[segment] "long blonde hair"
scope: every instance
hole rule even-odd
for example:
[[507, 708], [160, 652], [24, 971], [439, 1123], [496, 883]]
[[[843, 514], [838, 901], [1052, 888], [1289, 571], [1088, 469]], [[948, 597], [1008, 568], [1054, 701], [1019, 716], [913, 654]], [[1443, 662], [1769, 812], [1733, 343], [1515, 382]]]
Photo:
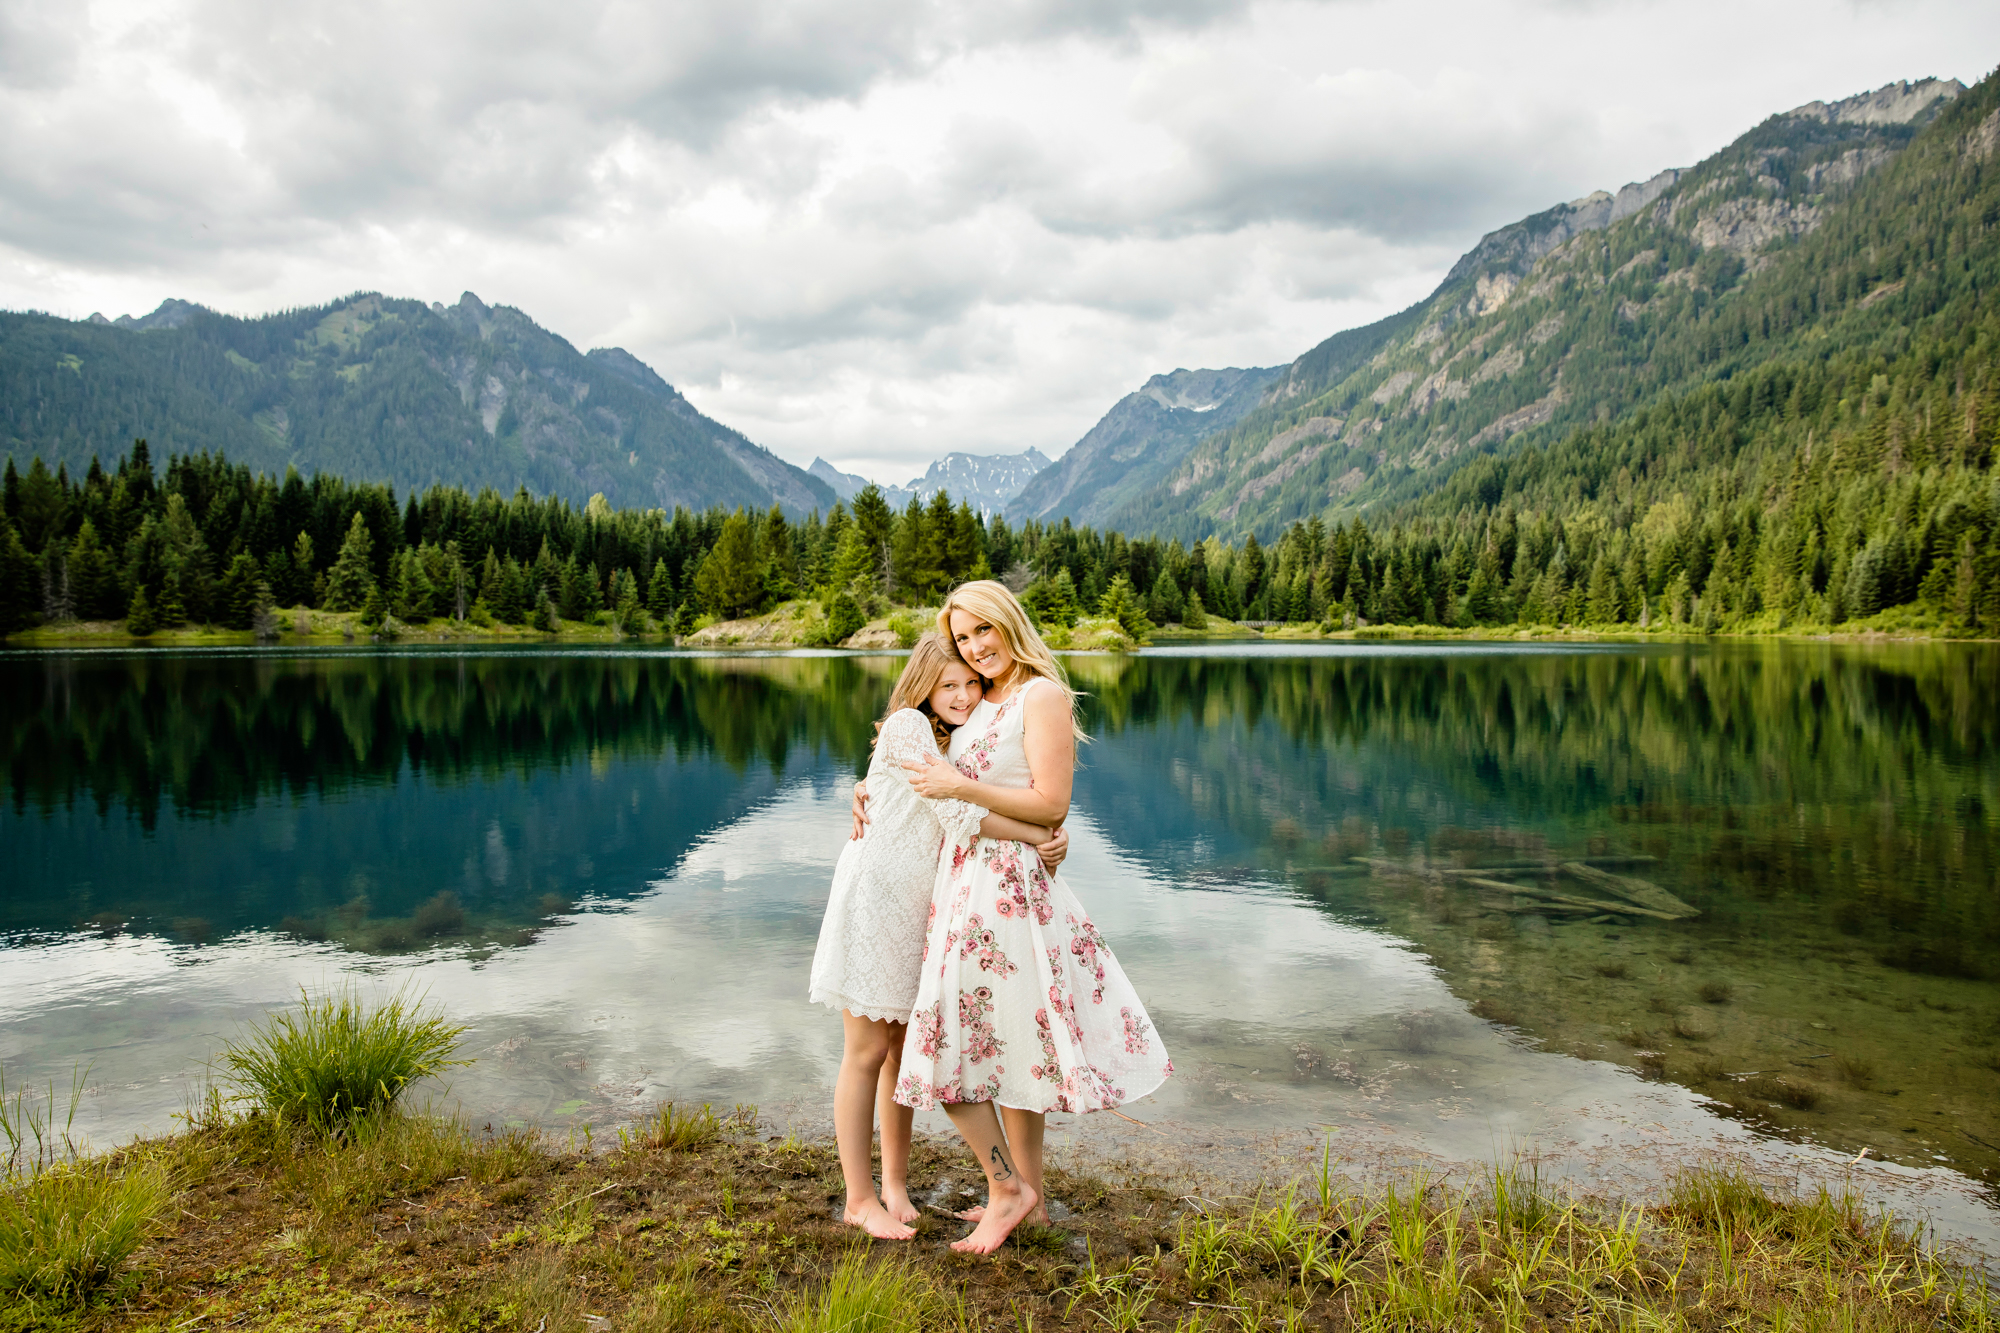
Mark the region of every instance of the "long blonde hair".
[[955, 643], [949, 618], [953, 610], [961, 610], [999, 629], [1018, 668], [1056, 684], [1069, 701], [1074, 736], [1080, 743], [1090, 740], [1076, 719], [1078, 692], [1068, 683], [1068, 676], [1036, 630], [1025, 608], [1010, 589], [996, 580], [978, 580], [961, 584], [946, 597], [937, 617], [938, 630], [947, 643]]
[[921, 712], [929, 719], [934, 737], [941, 751], [948, 749], [951, 732], [930, 708], [929, 699], [943, 673], [953, 664], [966, 665], [948, 637], [926, 631], [913, 647], [910, 657], [892, 690], [883, 716], [875, 725], [878, 736], [883, 723], [897, 711], [908, 708]]

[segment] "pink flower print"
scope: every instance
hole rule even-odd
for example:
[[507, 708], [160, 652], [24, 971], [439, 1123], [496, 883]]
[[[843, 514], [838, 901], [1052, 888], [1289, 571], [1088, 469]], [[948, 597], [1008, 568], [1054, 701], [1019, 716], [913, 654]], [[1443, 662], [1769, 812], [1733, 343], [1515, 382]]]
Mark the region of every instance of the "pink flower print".
[[1061, 1078], [1060, 1064], [1054, 1041], [1052, 1028], [1047, 1009], [1037, 1009], [1035, 1017], [1038, 1039], [1042, 1056], [1041, 1063], [1032, 1067], [1030, 1073], [1035, 1079], [1058, 1083]]
[[941, 999], [930, 1008], [916, 1014], [914, 1018], [921, 1054], [928, 1059], [937, 1060], [949, 1048], [949, 1039], [944, 1030], [942, 1003]]
[[952, 850], [952, 876], [955, 878], [969, 860], [979, 840], [976, 835], [971, 843], [954, 846]]
[[993, 755], [999, 743], [998, 736], [990, 732], [973, 742], [953, 764], [967, 778], [977, 781], [982, 774], [991, 770], [993, 762]]
[[1144, 1018], [1136, 1015], [1129, 1006], [1120, 1009], [1124, 1032], [1125, 1048], [1128, 1053], [1136, 1055], [1145, 1055], [1151, 1046], [1148, 1036], [1151, 1024]]
[[917, 1109], [928, 1109], [936, 1105], [936, 1091], [917, 1073], [911, 1072], [903, 1075], [897, 1086], [895, 1098], [899, 1103]]
[[986, 927], [978, 914], [972, 914], [967, 918], [965, 932], [959, 937], [958, 950], [960, 959], [977, 958], [981, 971], [987, 971], [1002, 979], [1013, 975], [1018, 969], [1005, 955], [997, 944], [992, 930]]
[[992, 1018], [993, 993], [990, 987], [981, 986], [970, 992], [961, 991], [958, 1000], [960, 1035], [965, 1047], [964, 1059], [974, 1063], [996, 1058], [1001, 1054], [1004, 1044], [996, 1035]]
[[1102, 1003], [1106, 976], [1105, 966], [1099, 955], [1109, 953], [1108, 945], [1090, 919], [1070, 915], [1067, 919], [1072, 935], [1070, 950], [1085, 971], [1093, 975], [1097, 984], [1092, 995], [1092, 1003]]

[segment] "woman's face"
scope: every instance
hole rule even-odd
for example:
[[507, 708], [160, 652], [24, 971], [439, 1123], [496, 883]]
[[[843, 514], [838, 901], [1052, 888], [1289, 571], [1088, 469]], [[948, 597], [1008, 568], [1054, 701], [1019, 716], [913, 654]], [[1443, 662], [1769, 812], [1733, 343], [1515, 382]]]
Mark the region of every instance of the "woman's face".
[[950, 622], [954, 642], [960, 654], [981, 676], [990, 681], [1003, 679], [1014, 666], [1014, 660], [1001, 631], [994, 625], [961, 608], [954, 608], [950, 614]]
[[931, 710], [946, 726], [954, 728], [963, 724], [983, 697], [983, 682], [979, 674], [961, 662], [954, 662], [947, 666], [928, 698]]

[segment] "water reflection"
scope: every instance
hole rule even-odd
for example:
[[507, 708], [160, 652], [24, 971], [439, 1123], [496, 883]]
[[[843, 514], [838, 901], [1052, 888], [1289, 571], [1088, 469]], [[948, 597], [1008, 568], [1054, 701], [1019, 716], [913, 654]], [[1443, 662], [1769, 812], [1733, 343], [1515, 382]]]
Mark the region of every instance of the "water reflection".
[[[2000, 1169], [2000, 908], [1995, 895], [1997, 654], [1987, 647], [1375, 648], [1072, 658], [1088, 697], [1075, 875], [1167, 1032], [1183, 1072], [1144, 1114], [1240, 1131], [1338, 1121], [1449, 1155], [1480, 1157], [1525, 1136], [1607, 1160], [1656, 1129], [1679, 1143], [1778, 1135], [1994, 1180]], [[656, 1095], [819, 1105], [838, 1056], [838, 1029], [800, 998], [845, 802], [896, 659], [581, 653], [0, 656], [0, 939], [0, 1059], [33, 1078], [93, 1057], [101, 1128], [163, 1122], [220, 1038], [300, 983], [366, 969], [416, 975], [466, 1020], [481, 1060], [455, 1086], [477, 1115], [550, 1124], [614, 1117]]]

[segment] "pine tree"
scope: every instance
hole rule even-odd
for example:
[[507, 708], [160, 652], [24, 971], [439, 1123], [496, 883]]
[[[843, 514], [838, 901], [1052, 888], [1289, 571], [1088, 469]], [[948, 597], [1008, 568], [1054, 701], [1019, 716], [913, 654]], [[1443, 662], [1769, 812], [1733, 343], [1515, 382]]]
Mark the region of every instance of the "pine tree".
[[254, 558], [245, 550], [235, 556], [225, 573], [219, 591], [219, 621], [224, 627], [237, 630], [252, 630], [259, 604], [262, 576]]
[[0, 634], [10, 634], [29, 626], [33, 621], [38, 590], [35, 585], [35, 564], [13, 523], [0, 520]]
[[734, 619], [755, 609], [763, 588], [763, 573], [746, 516], [740, 508], [725, 520], [715, 545], [704, 560], [695, 578], [696, 591], [707, 610]]
[[853, 523], [868, 554], [870, 564], [868, 576], [876, 585], [888, 571], [890, 543], [894, 533], [895, 515], [878, 487], [871, 483], [855, 496], [852, 506]]
[[1150, 618], [1160, 624], [1178, 624], [1183, 623], [1185, 601], [1181, 590], [1169, 570], [1163, 567], [1153, 586], [1148, 602], [1147, 610]]
[[1128, 576], [1119, 573], [1110, 583], [1099, 602], [1098, 614], [1115, 620], [1126, 634], [1135, 641], [1144, 642], [1152, 633], [1154, 626], [1146, 616], [1138, 596]]
[[329, 611], [344, 612], [362, 608], [376, 589], [371, 563], [373, 540], [360, 512], [355, 511], [345, 539], [327, 578], [324, 605]]
[[671, 569], [667, 559], [657, 560], [648, 587], [646, 605], [648, 611], [657, 619], [667, 621], [672, 614], [676, 601]]
[[83, 617], [92, 620], [111, 620], [119, 617], [122, 600], [111, 555], [99, 540], [95, 524], [86, 517], [69, 549], [68, 561], [77, 612]]
[[158, 629], [157, 619], [145, 589], [142, 584], [134, 593], [126, 613], [126, 633], [134, 637], [148, 637]]
[[314, 578], [320, 571], [316, 568], [313, 542], [308, 534], [301, 529], [293, 545], [291, 561], [294, 569], [294, 582], [291, 588], [279, 591], [286, 598], [287, 604], [315, 605]]

